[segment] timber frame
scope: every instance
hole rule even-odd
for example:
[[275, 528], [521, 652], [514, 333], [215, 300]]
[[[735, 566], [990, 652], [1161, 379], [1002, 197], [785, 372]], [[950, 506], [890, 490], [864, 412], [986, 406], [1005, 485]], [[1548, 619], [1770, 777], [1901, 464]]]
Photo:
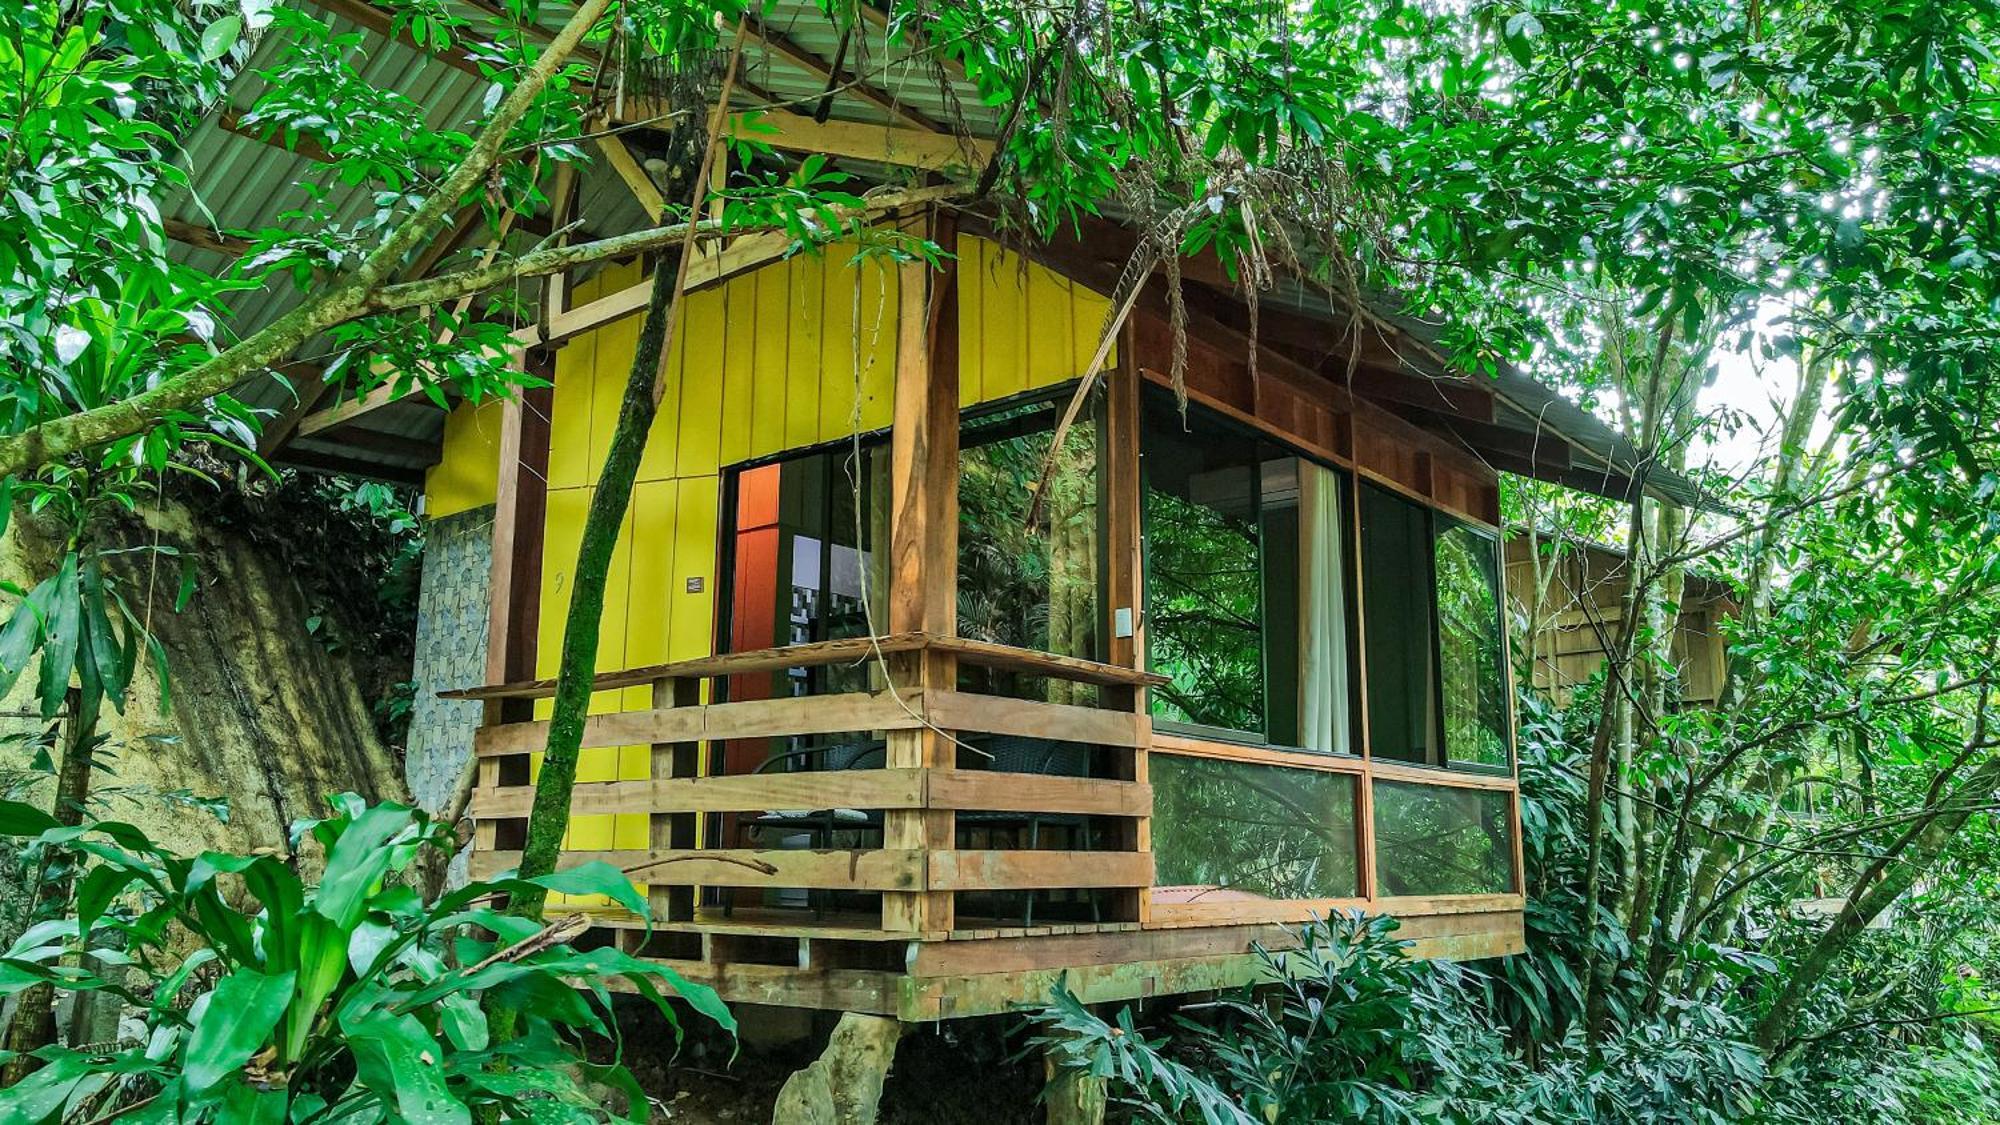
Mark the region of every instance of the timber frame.
[[[651, 746], [649, 779], [578, 782], [574, 812], [649, 817], [648, 847], [565, 852], [565, 865], [602, 859], [649, 888], [653, 921], [594, 908], [600, 940], [660, 960], [732, 1001], [862, 1012], [916, 1021], [995, 1013], [1044, 999], [1059, 976], [1086, 1002], [1212, 990], [1252, 982], [1263, 969], [1253, 947], [1285, 948], [1298, 924], [1339, 911], [1395, 914], [1416, 955], [1480, 959], [1523, 949], [1520, 835], [1512, 831], [1511, 886], [1505, 893], [1400, 897], [1378, 894], [1369, 795], [1376, 779], [1504, 793], [1518, 827], [1518, 796], [1513, 775], [1444, 771], [1350, 755], [1279, 751], [1158, 730], [1149, 716], [1144, 626], [1112, 639], [1101, 663], [970, 640], [955, 635], [958, 441], [956, 270], [901, 267], [890, 449], [887, 631], [880, 635], [715, 655], [600, 673], [595, 687], [621, 699], [648, 687], [650, 702], [592, 716], [583, 748]], [[1341, 899], [1160, 901], [1155, 896], [1150, 765], [1157, 754], [1333, 772], [1356, 780], [1360, 895]], [[1185, 386], [1189, 399], [1325, 463], [1489, 530], [1498, 522], [1494, 471], [1454, 444], [1324, 376], [1315, 365], [1198, 312]], [[547, 736], [532, 704], [554, 694], [553, 681], [533, 679], [533, 589], [548, 433], [546, 400], [505, 412], [494, 539], [488, 685], [446, 693], [485, 706], [472, 804], [475, 876], [511, 869], [532, 797], [530, 758]], [[1166, 383], [1171, 344], [1164, 306], [1142, 299], [1120, 333], [1117, 364], [1104, 374], [1107, 606], [1143, 605], [1138, 438], [1142, 386]], [[881, 847], [805, 851], [704, 846], [706, 819], [773, 809], [835, 807], [881, 816]], [[856, 731], [880, 731], [887, 748], [881, 768], [726, 775], [716, 768], [726, 741]], [[1107, 776], [1046, 776], [960, 768], [953, 746], [968, 734], [1087, 741], [1116, 756]], [[1012, 811], [1089, 816], [1118, 826], [1112, 847], [1086, 851], [970, 847], [955, 829], [960, 814]], [[1088, 889], [1106, 904], [1101, 919], [1015, 925], [960, 919], [957, 902], [967, 892]], [[833, 695], [721, 701], [730, 677], [860, 663], [880, 669], [879, 688]], [[961, 690], [960, 668], [998, 668], [1096, 687], [1096, 707], [997, 697]], [[718, 906], [714, 888], [783, 888], [880, 896], [873, 914]], [[698, 285], [713, 285], [764, 259], [749, 238], [697, 262]], [[1069, 250], [1041, 248], [1038, 259], [1095, 279], [1102, 274]], [[918, 215], [939, 233], [948, 237], [951, 217]], [[551, 324], [582, 311], [552, 309]], [[1260, 349], [1254, 374], [1244, 353]]]

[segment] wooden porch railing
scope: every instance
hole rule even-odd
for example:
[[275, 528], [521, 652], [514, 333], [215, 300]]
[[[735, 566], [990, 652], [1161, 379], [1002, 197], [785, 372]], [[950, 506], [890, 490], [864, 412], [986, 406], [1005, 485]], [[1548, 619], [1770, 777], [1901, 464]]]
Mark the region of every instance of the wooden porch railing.
[[[583, 748], [651, 746], [653, 768], [649, 779], [577, 783], [572, 814], [644, 814], [650, 817], [647, 848], [565, 852], [565, 865], [604, 859], [647, 886], [655, 919], [670, 924], [697, 923], [697, 887], [882, 893], [882, 920], [863, 937], [939, 939], [954, 929], [956, 895], [967, 892], [1068, 890], [1101, 894], [1104, 923], [1138, 923], [1153, 870], [1145, 827], [1153, 803], [1144, 760], [1153, 732], [1135, 691], [1162, 678], [1127, 668], [932, 634], [902, 633], [720, 655], [598, 675], [596, 690], [652, 686], [652, 707], [591, 716], [585, 725]], [[480, 770], [470, 810], [476, 825], [473, 870], [482, 876], [512, 867], [533, 794], [527, 762], [546, 742], [548, 723], [527, 718], [533, 700], [554, 695], [554, 681], [538, 680], [444, 693], [447, 698], [483, 701], [488, 715], [474, 742]], [[882, 847], [814, 850], [699, 846], [698, 819], [707, 815], [791, 810], [879, 812]], [[998, 735], [1095, 746], [1109, 776], [1081, 777], [963, 768], [899, 753], [916, 732], [939, 732], [947, 737]], [[882, 768], [716, 775], [729, 740], [884, 731], [888, 743]], [[1027, 813], [1105, 818], [1112, 848], [1087, 851], [959, 848], [955, 819], [959, 813]], [[729, 677], [864, 662], [880, 667], [882, 690], [716, 702], [702, 684]], [[1100, 704], [1093, 707], [970, 693], [939, 684], [937, 670], [964, 665], [1096, 686]], [[792, 922], [765, 926], [775, 934], [826, 928], [811, 912], [800, 910]], [[742, 930], [713, 911], [701, 911], [715, 926], [681, 925], [685, 930]]]

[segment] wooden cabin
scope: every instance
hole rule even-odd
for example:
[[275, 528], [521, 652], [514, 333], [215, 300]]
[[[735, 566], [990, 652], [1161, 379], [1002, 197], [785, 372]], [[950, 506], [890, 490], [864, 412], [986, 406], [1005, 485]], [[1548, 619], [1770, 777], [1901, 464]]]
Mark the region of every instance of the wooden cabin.
[[[648, 886], [655, 926], [587, 901], [607, 935], [739, 1000], [939, 1020], [1043, 999], [1059, 973], [1087, 1001], [1211, 989], [1249, 979], [1252, 941], [1284, 940], [1275, 927], [1346, 909], [1397, 914], [1418, 955], [1480, 958], [1522, 949], [1522, 883], [1494, 453], [1446, 436], [1485, 388], [1371, 369], [1352, 391], [1322, 356], [1275, 341], [1314, 336], [1305, 314], [1265, 311], [1262, 343], [1214, 313], [1190, 331], [1183, 406], [1170, 380], [1174, 342], [1162, 309], [1142, 301], [1102, 372], [1086, 372], [1109, 306], [1092, 282], [1118, 266], [1080, 245], [1015, 247], [938, 212], [904, 216], [955, 254], [945, 270], [862, 259], [840, 245], [723, 277], [688, 296], [665, 394], [617, 557], [565, 861], [607, 860]], [[579, 531], [635, 345], [637, 318], [581, 331], [553, 353], [553, 387], [520, 403], [457, 408], [428, 492], [433, 512], [468, 503], [454, 491], [492, 485], [494, 541], [488, 684], [455, 695], [481, 702], [474, 872], [513, 867], [529, 807]], [[647, 284], [636, 266], [577, 287], [579, 307]], [[1077, 423], [1053, 451], [1055, 425], [1089, 374]], [[1451, 393], [1420, 409], [1397, 408], [1435, 383]]]
[[[935, 1020], [1043, 1000], [1060, 974], [1089, 1002], [1214, 989], [1251, 979], [1253, 941], [1283, 942], [1283, 926], [1344, 909], [1396, 915], [1420, 956], [1482, 958], [1521, 950], [1523, 897], [1497, 475], [1516, 471], [1619, 497], [1633, 488], [1635, 456], [1595, 420], [1515, 371], [1469, 379], [1444, 361], [1433, 328], [1284, 279], [1251, 310], [1212, 256], [1184, 260], [1186, 374], [1179, 385], [1164, 279], [1145, 285], [1100, 372], [1090, 368], [1115, 282], [1137, 240], [1114, 220], [1089, 221], [1050, 242], [1004, 235], [980, 215], [931, 206], [883, 216], [949, 251], [943, 270], [862, 257], [845, 243], [786, 258], [784, 240], [749, 234], [707, 248], [692, 265], [662, 402], [615, 559], [565, 861], [615, 863], [648, 889], [653, 924], [584, 899], [603, 940], [667, 962], [731, 1000]], [[275, 413], [261, 449], [277, 463], [423, 484], [429, 528], [409, 768], [412, 793], [435, 808], [466, 755], [477, 755], [475, 873], [513, 867], [532, 795], [581, 525], [609, 440], [648, 292], [647, 263], [630, 261], [520, 293], [522, 363], [550, 383], [513, 401], [437, 408], [391, 388], [343, 402], [305, 362], [241, 394]], [[751, 27], [736, 105], [815, 104], [754, 114], [755, 134], [784, 153], [821, 152], [867, 182], [976, 175], [1004, 122], [959, 70], [896, 60], [919, 36], [890, 37], [878, 9], [862, 4], [870, 66], [846, 73], [847, 37], [809, 3], [779, 3]], [[195, 134], [177, 229], [253, 229], [275, 216], [310, 157], [221, 113]], [[559, 195], [593, 237], [644, 227], [661, 206], [644, 119], [596, 142], [603, 158]], [[380, 73], [449, 122], [484, 90], [472, 61], [413, 51], [382, 9], [347, 0], [322, 5], [361, 35]], [[480, 252], [470, 220], [411, 269]], [[283, 300], [249, 293], [236, 313], [246, 331], [283, 311]], [[501, 250], [550, 235], [548, 221], [524, 216]], [[182, 255], [208, 264], [229, 246], [188, 235]], [[329, 206], [366, 206], [343, 185], [327, 184]], [[1073, 401], [1078, 421], [1055, 448], [1056, 422]]]
[[[1604, 544], [1532, 538], [1516, 527], [1510, 530], [1505, 547], [1506, 585], [1513, 611], [1529, 632], [1520, 641], [1533, 658], [1533, 687], [1565, 706], [1577, 688], [1599, 673], [1619, 632], [1626, 589], [1627, 553]], [[1686, 575], [1671, 645], [1671, 658], [1677, 674], [1673, 698], [1681, 706], [1710, 707], [1717, 703], [1725, 678], [1727, 655], [1725, 623], [1739, 612], [1733, 593], [1726, 584], [1702, 575]]]

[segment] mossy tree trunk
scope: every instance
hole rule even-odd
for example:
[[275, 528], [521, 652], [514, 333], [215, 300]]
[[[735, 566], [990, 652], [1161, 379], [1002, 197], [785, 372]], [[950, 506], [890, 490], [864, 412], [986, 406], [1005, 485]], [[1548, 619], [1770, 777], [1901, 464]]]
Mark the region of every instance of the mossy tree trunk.
[[[586, 515], [569, 600], [548, 737], [521, 854], [518, 874], [530, 878], [554, 872], [567, 825], [582, 736], [592, 694], [608, 571], [635, 484], [636, 475], [657, 410], [654, 388], [663, 361], [681, 251], [674, 249], [655, 265], [649, 304], [621, 402], [615, 430]], [[510, 899], [510, 913], [539, 920], [547, 900], [545, 890], [519, 892]]]
[[[57, 771], [52, 817], [61, 825], [72, 828], [83, 822], [95, 760], [103, 693], [100, 685], [89, 683], [67, 692], [66, 711], [61, 724], [63, 749]], [[7, 1035], [7, 1049], [15, 1054], [0, 1075], [0, 1088], [10, 1088], [41, 1066], [41, 1061], [29, 1053], [57, 1041], [53, 985], [39, 983], [18, 994], [14, 1018]], [[29, 924], [60, 919], [68, 913], [78, 854], [64, 848], [48, 847], [37, 865], [35, 903]]]

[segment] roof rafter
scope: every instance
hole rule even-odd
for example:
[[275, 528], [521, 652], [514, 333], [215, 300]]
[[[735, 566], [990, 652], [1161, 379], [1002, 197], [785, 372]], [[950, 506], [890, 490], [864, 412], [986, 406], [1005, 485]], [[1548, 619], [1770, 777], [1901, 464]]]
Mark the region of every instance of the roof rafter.
[[849, 72], [843, 67], [837, 68], [831, 63], [799, 45], [783, 32], [772, 30], [758, 18], [744, 16], [746, 34], [765, 46], [770, 52], [796, 67], [806, 71], [900, 118], [919, 129], [935, 133], [946, 132], [945, 127], [923, 111]]

